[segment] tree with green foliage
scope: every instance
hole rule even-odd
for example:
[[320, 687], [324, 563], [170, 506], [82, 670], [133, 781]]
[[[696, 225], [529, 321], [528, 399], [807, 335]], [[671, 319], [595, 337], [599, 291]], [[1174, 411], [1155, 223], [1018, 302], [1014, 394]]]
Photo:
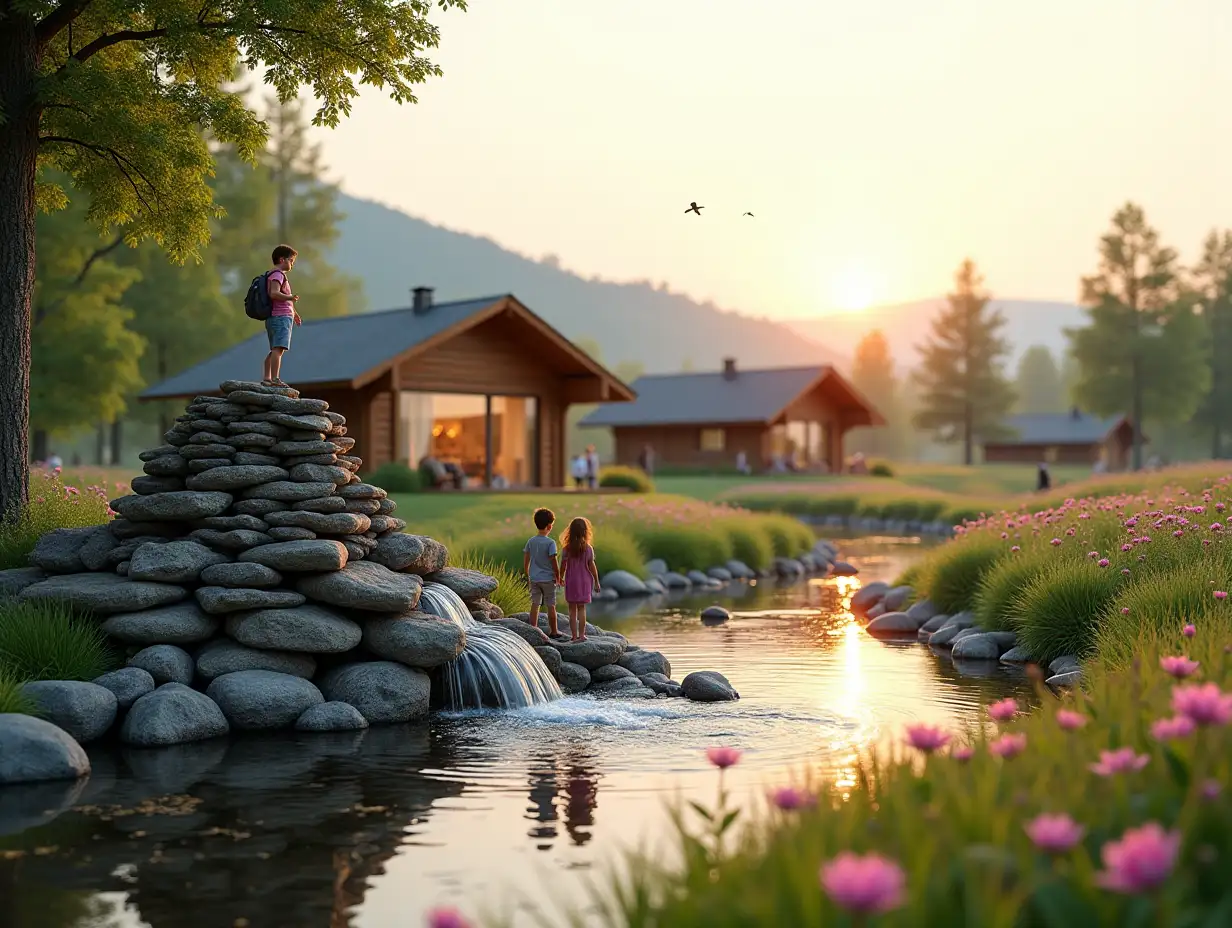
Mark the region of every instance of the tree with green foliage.
[[337, 241], [342, 214], [338, 206], [339, 188], [325, 180], [319, 145], [312, 144], [308, 136], [309, 123], [301, 100], [282, 102], [273, 97], [267, 101], [266, 118], [271, 130], [268, 146], [259, 154], [255, 167], [244, 160], [235, 149], [225, 148], [218, 152], [214, 196], [227, 213], [218, 224], [209, 250], [225, 281], [224, 292], [232, 305], [238, 306], [253, 276], [268, 268], [273, 245], [286, 241], [298, 251], [294, 284], [296, 293], [302, 295], [296, 309], [306, 319], [331, 317], [364, 310], [362, 280], [341, 272], [327, 260], [327, 254]]
[[1017, 394], [1016, 411], [1025, 414], [1061, 413], [1067, 409], [1067, 390], [1060, 370], [1049, 348], [1043, 345], [1033, 345], [1026, 350], [1019, 361], [1015, 381], [1015, 389]]
[[1204, 243], [1201, 261], [1192, 270], [1190, 284], [1200, 300], [1201, 314], [1206, 326], [1205, 341], [1211, 380], [1209, 389], [1202, 398], [1194, 417], [1194, 423], [1210, 431], [1211, 457], [1217, 460], [1224, 458], [1224, 438], [1232, 427], [1232, 231], [1211, 231]]
[[127, 327], [133, 315], [121, 302], [140, 276], [136, 270], [119, 266], [114, 259], [121, 244], [117, 238], [105, 243], [86, 222], [84, 206], [76, 201], [69, 208], [37, 218], [38, 258], [31, 324], [30, 422], [34, 435], [33, 457], [44, 461], [49, 454], [48, 434], [68, 432], [98, 421], [113, 421], [124, 409], [127, 395], [140, 384], [139, 362], [146, 342]]
[[[423, 54], [438, 44], [439, 32], [428, 20], [433, 0], [353, 0], [342, 5], [308, 0], [225, 0], [204, 4], [182, 0], [132, 0], [122, 3], [85, 0], [0, 0], [0, 521], [19, 519], [27, 500], [28, 429], [30, 408], [31, 310], [36, 269], [36, 212], [65, 206], [68, 198], [64, 186], [39, 180], [39, 167], [61, 170], [89, 203], [88, 218], [107, 236], [120, 230], [130, 245], [151, 238], [178, 260], [193, 257], [210, 236], [210, 222], [218, 212], [208, 181], [214, 163], [205, 134], [252, 162], [264, 146], [267, 128], [227, 86], [239, 67], [261, 72], [283, 101], [292, 100], [305, 85], [319, 102], [313, 123], [333, 127], [347, 114], [360, 82], [383, 87], [397, 102], [414, 102], [413, 86], [440, 72]], [[465, 8], [465, 0], [436, 0], [436, 6]]]
[[898, 459], [903, 456], [906, 443], [903, 428], [905, 423], [901, 413], [901, 394], [888, 341], [880, 330], [873, 330], [864, 336], [856, 347], [852, 370], [852, 383], [886, 420], [887, 426], [853, 429], [846, 440], [849, 449], [869, 455]]
[[1010, 346], [1000, 333], [1006, 322], [1000, 310], [989, 308], [990, 295], [984, 290], [982, 277], [969, 258], [957, 270], [955, 291], [948, 296], [948, 305], [932, 319], [929, 339], [920, 347], [921, 365], [912, 375], [918, 389], [915, 425], [934, 434], [942, 443], [963, 442], [964, 464], [973, 465], [975, 440], [1004, 436], [1007, 432], [1004, 420], [1015, 402], [1015, 393], [1003, 370]]
[[1134, 426], [1133, 469], [1142, 467], [1142, 422], [1149, 419], [1166, 424], [1187, 420], [1194, 414], [1209, 383], [1209, 369], [1205, 359], [1203, 321], [1194, 311], [1194, 299], [1182, 289], [1176, 251], [1161, 244], [1158, 232], [1150, 226], [1141, 207], [1130, 202], [1115, 213], [1110, 230], [1101, 238], [1099, 267], [1094, 275], [1082, 279], [1082, 299], [1091, 322], [1084, 328], [1066, 330], [1080, 373], [1074, 396], [1081, 407], [1102, 416], [1126, 413]]

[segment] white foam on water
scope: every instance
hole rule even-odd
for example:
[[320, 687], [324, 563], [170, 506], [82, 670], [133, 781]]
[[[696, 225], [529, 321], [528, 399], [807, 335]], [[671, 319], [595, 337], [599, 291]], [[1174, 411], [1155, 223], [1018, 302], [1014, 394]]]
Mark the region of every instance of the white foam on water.
[[[622, 700], [610, 698], [601, 699], [573, 696], [546, 703], [501, 713], [503, 718], [528, 725], [548, 727], [564, 726], [571, 727], [589, 726], [634, 731], [646, 730], [661, 722], [687, 718], [693, 714], [688, 706], [677, 706], [666, 700]], [[443, 713], [449, 718], [474, 718], [494, 714], [490, 709]]]

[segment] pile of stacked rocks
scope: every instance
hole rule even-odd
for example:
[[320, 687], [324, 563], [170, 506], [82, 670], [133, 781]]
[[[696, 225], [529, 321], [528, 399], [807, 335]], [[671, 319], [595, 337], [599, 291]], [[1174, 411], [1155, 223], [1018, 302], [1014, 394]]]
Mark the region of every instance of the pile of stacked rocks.
[[[928, 599], [917, 600], [912, 586], [894, 586], [878, 581], [864, 586], [853, 595], [851, 605], [853, 613], [869, 620], [866, 628], [870, 635], [881, 638], [914, 637], [939, 652], [946, 653], [958, 664], [965, 662], [998, 662], [1013, 665], [1036, 664], [1029, 651], [1019, 643], [1016, 632], [981, 628], [972, 613], [964, 611], [952, 615], [944, 614]], [[1072, 686], [1081, 680], [1081, 669], [1077, 657], [1067, 654], [1048, 663], [1045, 683], [1055, 688]]]
[[117, 517], [106, 525], [52, 531], [38, 541], [28, 568], [0, 572], [0, 593], [29, 601], [56, 601], [100, 621], [103, 631], [124, 650], [127, 666], [92, 681], [40, 681], [25, 685], [42, 718], [4, 716], [0, 739], [0, 781], [79, 775], [89, 763], [78, 745], [112, 734], [130, 746], [151, 747], [207, 739], [239, 730], [290, 728], [308, 732], [351, 730], [424, 718], [432, 704], [434, 672], [460, 655], [466, 645], [466, 631], [454, 622], [417, 609], [425, 580], [453, 589], [478, 621], [501, 623], [528, 640], [565, 691], [637, 696], [678, 694], [704, 700], [736, 697], [722, 678], [674, 684], [666, 657], [631, 646], [623, 637], [594, 627], [588, 643], [551, 640], [524, 621], [508, 621], [488, 598], [498, 582], [483, 573], [447, 566], [447, 548], [431, 538], [407, 533], [384, 489], [362, 482], [344, 419], [320, 399], [301, 398], [294, 389], [227, 381], [218, 397], [198, 396], [164, 437], [167, 444], [142, 454], [145, 474], [132, 480], [133, 494], [111, 502]]

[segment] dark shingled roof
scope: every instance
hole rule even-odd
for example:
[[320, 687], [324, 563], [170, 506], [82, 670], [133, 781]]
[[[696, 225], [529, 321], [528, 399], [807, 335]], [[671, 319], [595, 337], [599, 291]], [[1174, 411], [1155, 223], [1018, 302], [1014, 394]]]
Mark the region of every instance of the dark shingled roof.
[[597, 427], [706, 423], [768, 422], [831, 368], [822, 365], [813, 367], [758, 370], [739, 370], [735, 379], [727, 379], [722, 372], [691, 373], [640, 377], [631, 385], [638, 398], [633, 402], [601, 406], [581, 421], [583, 427]]
[[[505, 298], [501, 295], [463, 301], [435, 303], [427, 313], [417, 314], [410, 308], [373, 312], [305, 322], [293, 332], [292, 349], [283, 365], [292, 371], [296, 386], [351, 381]], [[264, 328], [249, 339], [143, 392], [141, 399], [171, 398], [216, 393], [220, 383], [229, 380], [259, 380], [260, 364], [269, 350]]]
[[993, 445], [1011, 445], [1034, 444], [1046, 445], [1087, 444], [1103, 442], [1112, 430], [1124, 420], [1123, 415], [1104, 418], [1081, 413], [1066, 412], [1051, 414], [1027, 414], [1008, 417], [1004, 422], [1007, 427], [1016, 431], [1017, 435], [986, 442]]

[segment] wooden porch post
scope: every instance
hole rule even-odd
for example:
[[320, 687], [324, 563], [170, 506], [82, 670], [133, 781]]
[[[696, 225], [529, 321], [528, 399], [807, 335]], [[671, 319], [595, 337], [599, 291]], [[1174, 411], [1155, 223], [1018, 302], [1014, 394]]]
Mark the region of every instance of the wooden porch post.
[[492, 470], [493, 448], [492, 395], [485, 395], [485, 456], [484, 475], [485, 487], [489, 489], [492, 487], [493, 469]]

